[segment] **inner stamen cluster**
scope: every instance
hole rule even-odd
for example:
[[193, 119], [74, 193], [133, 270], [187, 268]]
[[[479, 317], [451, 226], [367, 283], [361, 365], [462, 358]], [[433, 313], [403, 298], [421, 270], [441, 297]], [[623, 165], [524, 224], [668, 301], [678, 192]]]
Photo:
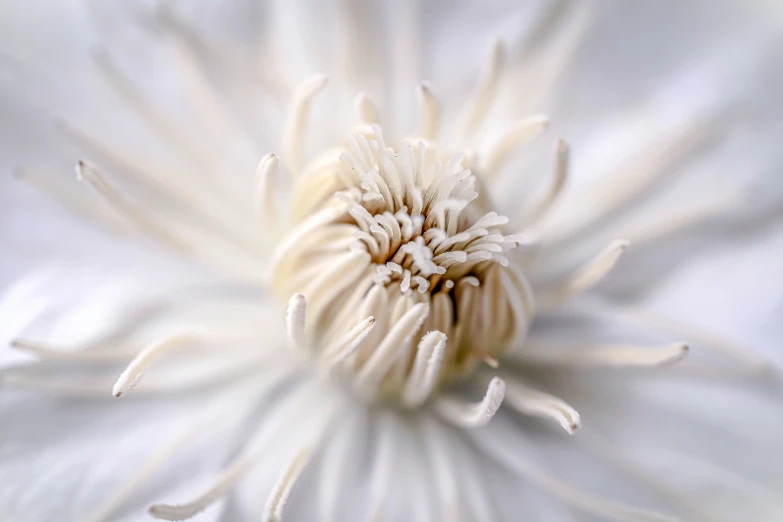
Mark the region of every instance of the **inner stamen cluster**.
[[[532, 296], [516, 258], [516, 248], [523, 242], [521, 237], [504, 233], [508, 219], [481, 206], [475, 176], [463, 166], [463, 157], [458, 154], [440, 163], [437, 150], [429, 145], [404, 143], [395, 148], [386, 146], [380, 128], [375, 125], [371, 134], [357, 134], [329, 168], [329, 180], [320, 175], [314, 182], [334, 184], [334, 197], [327, 198], [302, 221], [290, 236], [296, 239], [281, 246], [276, 256], [274, 280], [284, 297], [298, 291], [308, 298], [309, 342], [317, 350], [329, 349], [361, 321], [374, 316], [375, 328], [342, 366], [373, 395], [400, 395], [415, 370], [418, 347], [428, 332], [440, 332], [447, 338], [443, 359], [437, 371], [437, 382], [448, 381], [471, 373], [480, 360], [495, 357], [523, 338], [532, 315]], [[306, 179], [297, 185], [300, 191], [310, 190]], [[403, 336], [396, 330], [405, 323]]]

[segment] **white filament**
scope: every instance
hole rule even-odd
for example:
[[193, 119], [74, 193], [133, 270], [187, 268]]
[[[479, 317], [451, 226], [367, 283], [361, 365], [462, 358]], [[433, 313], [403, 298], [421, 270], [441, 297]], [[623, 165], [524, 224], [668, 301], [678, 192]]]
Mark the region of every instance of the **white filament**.
[[598, 283], [610, 272], [629, 245], [628, 241], [618, 240], [612, 242], [602, 251], [584, 265], [564, 279], [551, 293], [548, 297], [548, 301], [542, 304], [542, 308], [551, 308], [576, 295], [583, 292]]
[[430, 396], [437, 382], [444, 353], [447, 338], [445, 334], [439, 331], [433, 331], [425, 335], [420, 342], [417, 351], [413, 369], [404, 389], [402, 399], [405, 404], [411, 407], [418, 406]]
[[143, 350], [136, 356], [122, 373], [113, 387], [112, 392], [115, 397], [120, 397], [132, 387], [136, 385], [144, 372], [153, 362], [172, 350], [177, 348], [184, 344], [194, 341], [194, 335], [182, 334], [173, 336], [151, 344]]
[[190, 249], [177, 237], [158, 222], [151, 219], [129, 202], [104, 179], [96, 168], [81, 160], [76, 167], [77, 179], [86, 183], [103, 199], [120, 214], [143, 232], [169, 246], [181, 251], [186, 251]]
[[265, 506], [262, 520], [265, 522], [282, 522], [284, 511], [292, 490], [301, 473], [310, 460], [312, 452], [308, 447], [299, 451], [286, 467], [273, 488]]
[[669, 317], [636, 307], [613, 305], [603, 300], [591, 298], [585, 311], [601, 316], [610, 316], [646, 328], [667, 332], [675, 336], [687, 338], [692, 344], [697, 343], [701, 346], [722, 353], [754, 371], [760, 374], [776, 374], [776, 369], [774, 364], [750, 347], [737, 344], [720, 336], [700, 328]]
[[512, 355], [512, 359], [529, 364], [541, 364], [559, 366], [600, 366], [623, 367], [652, 367], [671, 364], [681, 361], [687, 356], [689, 349], [688, 345], [682, 342], [677, 342], [659, 346], [649, 347], [630, 345], [590, 344], [566, 345], [540, 340], [532, 340], [526, 343], [525, 350]]
[[359, 388], [365, 390], [373, 390], [379, 387], [383, 377], [393, 364], [403, 348], [408, 344], [429, 314], [429, 306], [425, 303], [418, 303], [405, 313], [389, 331], [381, 343], [375, 350], [370, 358], [356, 377], [356, 383]]
[[130, 349], [127, 347], [108, 349], [66, 349], [62, 347], [57, 347], [44, 343], [31, 341], [23, 339], [14, 339], [9, 343], [11, 347], [28, 353], [43, 359], [62, 361], [71, 361], [83, 364], [97, 364], [111, 362], [119, 362], [124, 361], [138, 353], [138, 349]]
[[283, 135], [283, 141], [284, 159], [290, 175], [295, 178], [299, 175], [304, 147], [304, 135], [306, 131], [310, 106], [313, 99], [326, 85], [328, 81], [327, 77], [323, 75], [316, 75], [305, 81], [296, 88], [292, 96], [288, 117]]
[[464, 144], [471, 139], [480, 126], [492, 106], [498, 89], [504, 64], [505, 52], [504, 43], [500, 40], [495, 40], [492, 45], [486, 64], [475, 93], [471, 101], [466, 108], [460, 132], [460, 142]]
[[417, 88], [417, 92], [420, 108], [420, 120], [419, 135], [426, 140], [432, 141], [437, 139], [440, 123], [440, 110], [438, 101], [430, 86], [425, 83], [421, 83]]
[[370, 316], [356, 325], [338, 342], [323, 352], [320, 359], [326, 370], [330, 370], [338, 365], [354, 354], [368, 336], [372, 333], [376, 322], [374, 317]]
[[228, 493], [231, 488], [247, 473], [253, 461], [252, 456], [248, 454], [243, 454], [232, 462], [217, 478], [207, 490], [192, 501], [181, 505], [156, 504], [149, 508], [149, 513], [156, 518], [171, 521], [180, 521], [189, 519], [205, 509], [211, 504]]
[[277, 225], [278, 214], [276, 205], [277, 193], [278, 159], [275, 155], [270, 153], [263, 157], [258, 166], [256, 173], [256, 204], [258, 213], [263, 219], [264, 226], [268, 229], [274, 230]]
[[485, 396], [480, 403], [466, 403], [459, 399], [447, 396], [440, 396], [434, 401], [435, 410], [441, 417], [456, 426], [467, 428], [475, 428], [486, 424], [495, 415], [503, 400], [507, 383], [495, 376], [489, 383]]
[[305, 331], [306, 309], [306, 299], [304, 295], [297, 293], [290, 298], [286, 315], [287, 337], [289, 348], [301, 351], [305, 349]]
[[368, 124], [375, 124], [379, 123], [379, 119], [377, 107], [375, 105], [372, 100], [366, 92], [360, 92], [354, 100], [354, 106], [361, 122]]
[[491, 179], [499, 174], [509, 157], [520, 145], [536, 136], [545, 130], [549, 123], [549, 118], [545, 115], [536, 115], [524, 119], [516, 123], [492, 145], [483, 168], [483, 174], [487, 179]]
[[560, 424], [567, 433], [572, 434], [581, 426], [580, 416], [576, 410], [561, 399], [523, 384], [517, 380], [506, 378], [505, 404], [523, 414], [547, 418], [554, 420]]

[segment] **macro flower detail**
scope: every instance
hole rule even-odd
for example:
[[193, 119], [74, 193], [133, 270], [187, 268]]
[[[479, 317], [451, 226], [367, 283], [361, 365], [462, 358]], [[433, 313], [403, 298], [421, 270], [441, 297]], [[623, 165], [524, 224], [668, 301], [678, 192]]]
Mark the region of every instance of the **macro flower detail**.
[[[76, 165], [77, 180], [91, 189], [91, 199], [26, 166], [17, 175], [147, 253], [209, 271], [212, 278], [177, 274], [163, 261], [150, 279], [130, 277], [130, 286], [110, 295], [149, 286], [150, 300], [132, 301], [103, 336], [87, 332], [74, 343], [20, 331], [10, 345], [31, 358], [1, 373], [2, 394], [19, 390], [60, 395], [80, 405], [101, 397], [112, 402], [109, 419], [114, 429], [170, 416], [174, 427], [143, 457], [112, 468], [112, 486], [72, 519], [102, 522], [144, 511], [135, 497], [173, 462], [213, 459], [196, 486], [180, 491], [163, 486], [144, 515], [170, 521], [209, 515], [233, 501], [241, 507], [225, 520], [411, 520], [489, 521], [536, 514], [520, 504], [498, 514], [514, 484], [533, 485], [533, 495], [556, 499], [556, 506], [609, 521], [664, 522], [708, 512], [659, 479], [596, 435], [579, 442], [582, 423], [626, 430], [625, 416], [643, 415], [647, 403], [634, 403], [635, 392], [698, 349], [727, 358], [756, 384], [775, 373], [765, 359], [752, 351], [681, 324], [592, 295], [636, 246], [666, 248], [664, 239], [734, 207], [735, 199], [718, 195], [706, 212], [671, 220], [668, 207], [625, 226], [637, 202], [656, 193], [672, 167], [724, 130], [721, 110], [711, 107], [652, 145], [654, 160], [630, 158], [638, 173], [609, 173], [604, 190], [578, 192], [562, 204], [571, 178], [570, 149], [563, 139], [553, 140], [546, 170], [529, 177], [512, 162], [524, 148], [538, 148], [550, 120], [543, 114], [527, 115], [501, 128], [488, 125], [503, 83], [516, 80], [503, 39], [493, 40], [481, 75], [453, 118], [429, 81], [407, 86], [417, 96], [417, 128], [387, 125], [381, 115], [393, 112], [364, 90], [343, 92], [345, 85], [318, 74], [290, 88], [284, 121], [271, 131], [279, 143], [267, 144], [255, 172], [236, 173], [225, 160], [248, 143], [199, 53], [223, 48], [167, 11], [157, 14], [174, 37], [172, 58], [189, 100], [216, 142], [195, 138], [185, 124], [166, 112], [102, 48], [93, 55], [93, 68], [166, 153], [179, 159], [168, 169], [131, 145], [111, 143], [67, 118], [57, 119], [56, 128], [86, 154]], [[565, 478], [576, 446], [654, 493], [622, 502]], [[350, 132], [318, 128], [316, 100], [353, 96]], [[579, 9], [549, 55], [553, 72], [566, 62], [589, 18]], [[549, 466], [539, 454], [558, 453], [567, 465]], [[312, 134], [327, 135], [329, 144], [313, 153]], [[10, 308], [26, 291], [24, 287], [0, 302]], [[244, 483], [252, 484], [252, 500], [238, 500]], [[669, 424], [654, 405], [650, 424]], [[130, 433], [123, 444], [135, 449], [139, 440]], [[593, 421], [571, 398], [588, 405]], [[532, 190], [520, 180], [535, 176]], [[607, 472], [584, 466], [590, 476]]]
[[[380, 128], [376, 124], [369, 138], [359, 133], [335, 164], [319, 165], [305, 175], [293, 196], [295, 205], [314, 200], [312, 209], [275, 251], [271, 269], [273, 285], [281, 296], [300, 291], [307, 297], [313, 343], [323, 345], [331, 340], [357, 351], [345, 364], [347, 372], [355, 372], [358, 390], [371, 395], [394, 393], [410, 405], [419, 404], [431, 391], [416, 391], [412, 378], [419, 380], [428, 372], [436, 382], [469, 375], [478, 360], [493, 358], [524, 338], [533, 312], [533, 295], [514, 251], [526, 240], [503, 230], [509, 219], [479, 206], [476, 177], [464, 167], [461, 156], [454, 156], [441, 164], [436, 161], [437, 151], [420, 140], [418, 146], [403, 142], [396, 151], [385, 144]], [[374, 320], [361, 344], [351, 343], [353, 324]], [[317, 202], [318, 186], [335, 193]]]

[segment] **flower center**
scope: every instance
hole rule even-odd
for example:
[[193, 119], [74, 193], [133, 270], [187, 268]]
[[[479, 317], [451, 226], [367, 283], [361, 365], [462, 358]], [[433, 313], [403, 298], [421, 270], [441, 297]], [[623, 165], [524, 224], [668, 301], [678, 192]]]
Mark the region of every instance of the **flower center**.
[[[371, 132], [359, 133], [330, 161], [319, 162], [309, 168], [293, 191], [292, 212], [301, 219], [287, 238], [278, 246], [273, 265], [273, 286], [283, 299], [299, 291], [308, 301], [308, 326], [305, 343], [315, 352], [334, 349], [371, 316], [374, 322], [353, 351], [341, 361], [340, 368], [368, 396], [400, 398], [403, 403], [420, 403], [439, 384], [470, 375], [482, 361], [493, 365], [497, 356], [524, 339], [533, 314], [533, 297], [520, 265], [518, 248], [525, 243], [523, 236], [506, 234], [508, 219], [490, 210], [487, 197], [479, 198], [477, 178], [466, 167], [463, 155], [443, 158], [433, 144], [404, 142], [394, 147], [387, 146], [378, 125]], [[426, 377], [433, 382], [418, 393], [411, 392], [412, 382]]]

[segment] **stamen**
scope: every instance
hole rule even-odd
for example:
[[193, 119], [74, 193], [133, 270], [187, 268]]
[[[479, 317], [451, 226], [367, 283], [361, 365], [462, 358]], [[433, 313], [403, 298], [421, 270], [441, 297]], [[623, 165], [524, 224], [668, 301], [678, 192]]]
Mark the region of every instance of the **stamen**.
[[[440, 294], [437, 317], [431, 317], [426, 329], [454, 336], [453, 351], [442, 356], [447, 370], [436, 374], [436, 381], [454, 380], [474, 370], [475, 357], [464, 342], [473, 335], [494, 350], [480, 357], [490, 365], [498, 365], [495, 357], [525, 336], [535, 307], [528, 282], [511, 251], [529, 240], [529, 234], [505, 235], [507, 217], [468, 206], [478, 198], [476, 177], [464, 166], [465, 155], [450, 154], [444, 164], [438, 161], [436, 148], [421, 141], [416, 149], [409, 143], [387, 146], [380, 127], [372, 123], [372, 135], [363, 129], [347, 142], [340, 157], [339, 178], [342, 185], [333, 199], [322, 199], [320, 213], [334, 207], [339, 211], [300, 224], [273, 255], [274, 276], [280, 295], [300, 290], [307, 295], [315, 329], [323, 329], [323, 346], [345, 346], [345, 327], [371, 315], [381, 321], [357, 355], [349, 358], [356, 389], [372, 397], [380, 395], [405, 402], [422, 403], [438, 383], [428, 383], [422, 393], [418, 391], [429, 358], [427, 346], [417, 348], [424, 335], [419, 330], [428, 317], [422, 305], [435, 302], [434, 294]], [[492, 313], [483, 310], [480, 304], [465, 310], [464, 302], [469, 301], [468, 286]], [[380, 294], [394, 311], [381, 319], [385, 307], [368, 304]], [[302, 191], [321, 181], [307, 179], [294, 188]], [[332, 371], [337, 365], [325, 354], [321, 365]], [[480, 288], [491, 274], [496, 274], [492, 288]], [[496, 314], [498, 323], [489, 324]]]
[[235, 459], [218, 477], [214, 483], [201, 495], [194, 500], [186, 504], [179, 505], [157, 504], [150, 506], [149, 513], [156, 518], [171, 521], [181, 521], [191, 518], [208, 507], [212, 503], [226, 495], [247, 472], [253, 461], [252, 455], [244, 454]]
[[673, 343], [661, 346], [647, 347], [628, 345], [610, 345], [604, 344], [592, 345], [564, 346], [551, 342], [531, 340], [525, 344], [525, 350], [514, 353], [510, 355], [511, 360], [517, 361], [527, 364], [537, 364], [561, 366], [599, 366], [622, 367], [650, 367], [673, 364], [680, 361], [686, 357], [689, 351], [688, 345], [682, 342]]
[[420, 124], [419, 133], [422, 138], [431, 141], [437, 140], [440, 122], [440, 111], [438, 101], [430, 86], [426, 83], [421, 83], [417, 88], [417, 92], [420, 108]]
[[379, 123], [379, 118], [377, 108], [369, 96], [366, 92], [361, 92], [354, 98], [354, 106], [361, 122], [368, 124], [375, 124]]
[[296, 293], [290, 298], [286, 316], [287, 336], [288, 348], [295, 350], [303, 351], [306, 345], [305, 336], [306, 304], [306, 297], [300, 293]]
[[324, 351], [320, 358], [325, 369], [329, 370], [340, 364], [354, 353], [373, 330], [376, 322], [374, 316], [369, 316], [351, 329], [341, 340], [331, 347]]
[[512, 152], [522, 144], [527, 141], [537, 136], [547, 128], [549, 124], [549, 118], [545, 115], [534, 115], [518, 122], [494, 143], [491, 148], [483, 168], [482, 173], [486, 179], [491, 179], [495, 177], [499, 174]]
[[623, 240], [618, 240], [612, 242], [601, 252], [579, 269], [569, 276], [554, 289], [543, 303], [542, 308], [552, 308], [575, 295], [583, 292], [596, 284], [608, 274], [628, 247], [629, 243]]
[[614, 318], [627, 321], [642, 327], [665, 332], [680, 337], [687, 338], [691, 344], [696, 344], [722, 353], [761, 374], [777, 374], [776, 366], [758, 352], [749, 347], [736, 344], [722, 337], [689, 324], [636, 307], [624, 306], [617, 306], [599, 299], [591, 298], [588, 306], [585, 310], [601, 316], [610, 315]]
[[[157, 394], [174, 393], [206, 386], [219, 382], [223, 382], [249, 373], [258, 371], [261, 360], [257, 357], [246, 357], [228, 361], [233, 364], [218, 367], [204, 367], [185, 376], [177, 378], [172, 377], [156, 379], [150, 377], [142, 388], [135, 391], [135, 394]], [[33, 389], [40, 392], [47, 392], [66, 397], [93, 398], [104, 398], [112, 397], [106, 391], [114, 386], [110, 381], [102, 380], [58, 381], [45, 374], [35, 373], [28, 370], [21, 372], [6, 370], [0, 377], [0, 386], [11, 388]]]
[[153, 362], [172, 350], [195, 340], [193, 335], [183, 334], [185, 335], [176, 335], [157, 342], [153, 343], [143, 350], [136, 356], [122, 373], [114, 385], [112, 392], [115, 397], [119, 397], [137, 384], [143, 373]]
[[0, 377], [0, 385], [4, 388], [11, 388], [32, 389], [38, 391], [50, 392], [62, 396], [84, 398], [99, 398], [110, 397], [106, 392], [111, 385], [110, 382], [98, 381], [100, 382], [90, 381], [71, 382], [55, 381], [48, 377], [40, 376], [31, 376], [4, 372]]
[[127, 230], [127, 224], [118, 217], [116, 212], [104, 205], [95, 205], [85, 199], [61, 183], [57, 182], [54, 176], [49, 175], [20, 166], [13, 169], [12, 174], [15, 178], [26, 183], [40, 193], [63, 205], [67, 210], [75, 215], [80, 215], [95, 223], [99, 223], [111, 232]]
[[323, 226], [334, 221], [345, 213], [344, 208], [328, 207], [312, 215], [287, 234], [281, 242], [276, 248], [273, 256], [269, 263], [268, 271], [270, 275], [273, 273], [283, 259], [297, 251], [302, 245], [304, 237], [305, 238], [314, 231]]
[[458, 399], [446, 396], [438, 397], [434, 404], [437, 413], [451, 424], [466, 428], [475, 428], [486, 424], [492, 418], [503, 401], [506, 385], [505, 381], [497, 377], [493, 377], [489, 383], [487, 391], [481, 403], [466, 403]]
[[356, 385], [363, 390], [376, 390], [386, 373], [394, 363], [398, 355], [408, 345], [423, 323], [429, 313], [429, 305], [425, 303], [418, 303], [405, 313], [393, 326], [356, 376]]
[[277, 481], [267, 501], [262, 519], [265, 522], [281, 522], [285, 508], [293, 488], [305, 466], [309, 463], [311, 456], [311, 449], [303, 449], [293, 458]]
[[256, 208], [259, 215], [263, 217], [265, 228], [273, 230], [277, 227], [277, 210], [276, 201], [278, 196], [277, 191], [278, 160], [275, 155], [270, 153], [263, 157], [258, 166], [256, 172]]
[[470, 140], [478, 129], [491, 108], [497, 92], [504, 64], [505, 47], [501, 40], [495, 40], [493, 44], [476, 92], [466, 110], [461, 129], [459, 142], [463, 144]]
[[62, 361], [71, 361], [83, 364], [96, 364], [125, 361], [138, 353], [138, 349], [104, 349], [100, 350], [94, 349], [65, 349], [61, 347], [55, 347], [48, 344], [20, 339], [15, 339], [10, 342], [11, 347], [31, 354], [43, 359]]
[[580, 416], [577, 411], [561, 399], [523, 384], [516, 379], [507, 380], [505, 403], [520, 413], [535, 416], [552, 419], [558, 422], [568, 434], [573, 434], [581, 425]]
[[325, 75], [316, 75], [301, 83], [294, 91], [288, 116], [283, 135], [284, 160], [292, 178], [298, 177], [304, 148], [304, 135], [307, 127], [310, 105], [315, 96], [326, 86], [328, 79]]
[[491, 368], [495, 369], [499, 368], [500, 364], [497, 358], [496, 358], [489, 353], [479, 348], [475, 347], [471, 350], [471, 354], [482, 361], [486, 364]]
[[96, 169], [81, 160], [76, 166], [77, 179], [86, 183], [94, 189], [96, 193], [100, 196], [116, 210], [127, 218], [142, 231], [161, 242], [181, 251], [190, 251], [189, 247], [186, 246], [168, 230], [164, 228], [157, 222], [147, 218], [145, 214], [126, 201], [100, 174]]
[[434, 331], [426, 334], [419, 343], [413, 369], [403, 391], [403, 403], [411, 407], [417, 406], [424, 402], [431, 394], [437, 382], [444, 353], [447, 338], [445, 334], [439, 331]]

